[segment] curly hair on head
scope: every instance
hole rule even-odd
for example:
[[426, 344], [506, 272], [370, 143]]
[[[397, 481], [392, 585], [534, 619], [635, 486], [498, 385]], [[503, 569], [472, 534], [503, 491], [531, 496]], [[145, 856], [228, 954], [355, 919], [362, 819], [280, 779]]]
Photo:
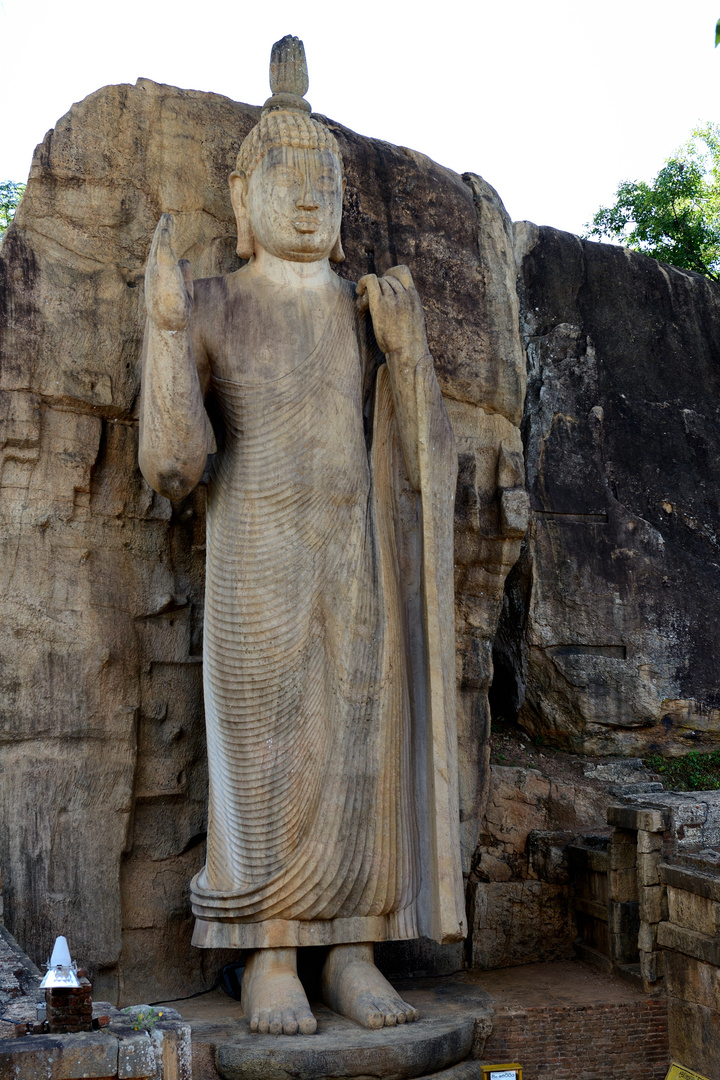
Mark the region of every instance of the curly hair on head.
[[269, 149], [276, 147], [287, 147], [318, 150], [329, 150], [338, 157], [342, 169], [342, 157], [335, 137], [325, 126], [304, 112], [285, 110], [269, 111], [248, 134], [244, 140], [237, 156], [236, 169], [248, 178], [255, 167]]

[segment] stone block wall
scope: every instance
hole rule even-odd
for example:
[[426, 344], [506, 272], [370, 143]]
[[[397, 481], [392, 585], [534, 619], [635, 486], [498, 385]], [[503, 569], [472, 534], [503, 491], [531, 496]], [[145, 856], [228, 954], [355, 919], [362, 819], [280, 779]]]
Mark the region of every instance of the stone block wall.
[[[4, 1020], [0, 1034], [0, 1080], [176, 1080], [192, 1080], [191, 1027], [183, 1021], [179, 1012], [169, 1007], [154, 1010], [145, 1004], [121, 1011], [108, 1002], [91, 1000], [92, 987], [79, 969], [81, 988], [75, 991], [65, 991], [60, 1001], [59, 992], [40, 990], [40, 973], [5, 928], [0, 925], [0, 980], [5, 987], [8, 968], [14, 972], [17, 984], [8, 996], [0, 995]], [[47, 998], [48, 1014], [47, 1030], [36, 1024], [36, 1004]]]
[[661, 998], [649, 998], [644, 1001], [619, 1005], [596, 1005], [512, 1008], [496, 1009], [493, 1016], [493, 1029], [483, 1051], [483, 1060], [489, 1063], [520, 1062], [523, 1067], [523, 1080], [664, 1080], [668, 1067], [668, 1028], [665, 1001]]
[[492, 765], [487, 809], [468, 887], [472, 933], [468, 941], [468, 965], [488, 969], [571, 957], [576, 931], [565, 848], [580, 833], [603, 827], [609, 799], [608, 793], [591, 785], [543, 776], [538, 770]]
[[712, 858], [685, 856], [681, 862], [660, 862], [659, 879], [667, 892], [667, 916], [657, 927], [657, 941], [663, 957], [672, 1055], [680, 1062], [712, 1080], [720, 1080], [720, 855]]
[[640, 976], [646, 989], [663, 979], [663, 965], [657, 942], [658, 925], [667, 915], [667, 898], [659, 877], [659, 865], [663, 849], [668, 851], [672, 844], [672, 835], [668, 828], [668, 813], [661, 809], [612, 806], [608, 813], [608, 823], [614, 826], [611, 839], [608, 889], [612, 960], [617, 965], [638, 965]]
[[657, 950], [657, 926], [667, 912], [664, 891], [659, 883], [658, 870], [663, 840], [664, 817], [656, 812], [656, 820], [642, 820], [646, 828], [617, 827], [618, 820], [629, 826], [631, 821], [637, 821], [637, 814], [630, 820], [625, 813], [627, 808], [614, 806], [608, 810], [608, 821], [615, 826], [608, 837], [587, 837], [584, 843], [570, 845], [568, 852], [574, 912], [578, 931], [575, 950], [580, 957], [604, 970], [614, 970], [640, 983], [648, 990], [662, 979], [662, 967]]
[[[668, 918], [668, 891], [662, 875], [662, 859], [677, 857], [687, 846], [684, 825], [687, 815], [682, 808], [715, 803], [714, 792], [695, 793], [688, 799], [677, 793], [654, 794], [652, 803], [643, 805], [639, 796], [628, 796], [628, 804], [609, 806], [606, 816], [611, 829], [608, 837], [591, 837], [583, 844], [571, 844], [568, 850], [574, 909], [578, 930], [576, 952], [584, 959], [605, 970], [614, 970], [639, 982], [648, 990], [661, 983], [664, 975], [664, 960], [659, 941], [659, 928]], [[678, 816], [678, 806], [684, 811]]]
[[55, 1035], [32, 1035], [0, 1041], [0, 1076], [14, 1080], [127, 1080], [193, 1080], [190, 1027], [177, 1019], [159, 1023], [152, 1032], [134, 1031], [127, 1022], [117, 1021], [108, 1031]]

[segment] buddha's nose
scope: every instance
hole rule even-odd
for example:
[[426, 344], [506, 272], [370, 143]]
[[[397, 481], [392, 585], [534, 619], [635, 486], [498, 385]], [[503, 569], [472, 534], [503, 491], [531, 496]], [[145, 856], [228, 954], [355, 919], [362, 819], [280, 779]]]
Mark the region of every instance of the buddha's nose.
[[311, 177], [306, 176], [296, 204], [298, 209], [309, 210], [316, 210], [319, 206], [319, 200], [316, 188]]

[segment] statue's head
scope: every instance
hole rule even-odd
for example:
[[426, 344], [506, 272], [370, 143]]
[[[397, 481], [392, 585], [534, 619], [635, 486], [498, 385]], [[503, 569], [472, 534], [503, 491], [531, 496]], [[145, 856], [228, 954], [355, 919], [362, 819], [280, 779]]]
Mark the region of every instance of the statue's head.
[[237, 253], [247, 259], [253, 254], [255, 243], [277, 257], [304, 262], [328, 258], [339, 263], [344, 258], [340, 242], [340, 230], [344, 185], [341, 154], [333, 134], [310, 114], [310, 105], [304, 98], [308, 83], [303, 44], [298, 38], [288, 36], [273, 46], [270, 69], [270, 81], [273, 95], [265, 104], [260, 122], [248, 134], [239, 151], [236, 167], [230, 178], [231, 195], [238, 228]]

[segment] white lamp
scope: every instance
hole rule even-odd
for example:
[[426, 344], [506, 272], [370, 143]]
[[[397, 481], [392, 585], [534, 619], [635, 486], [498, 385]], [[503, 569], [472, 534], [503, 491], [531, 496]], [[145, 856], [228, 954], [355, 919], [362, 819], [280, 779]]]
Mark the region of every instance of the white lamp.
[[40, 985], [40, 989], [50, 989], [61, 988], [65, 989], [80, 988], [80, 983], [76, 974], [76, 966], [71, 958], [67, 940], [63, 935], [56, 938], [47, 972]]

